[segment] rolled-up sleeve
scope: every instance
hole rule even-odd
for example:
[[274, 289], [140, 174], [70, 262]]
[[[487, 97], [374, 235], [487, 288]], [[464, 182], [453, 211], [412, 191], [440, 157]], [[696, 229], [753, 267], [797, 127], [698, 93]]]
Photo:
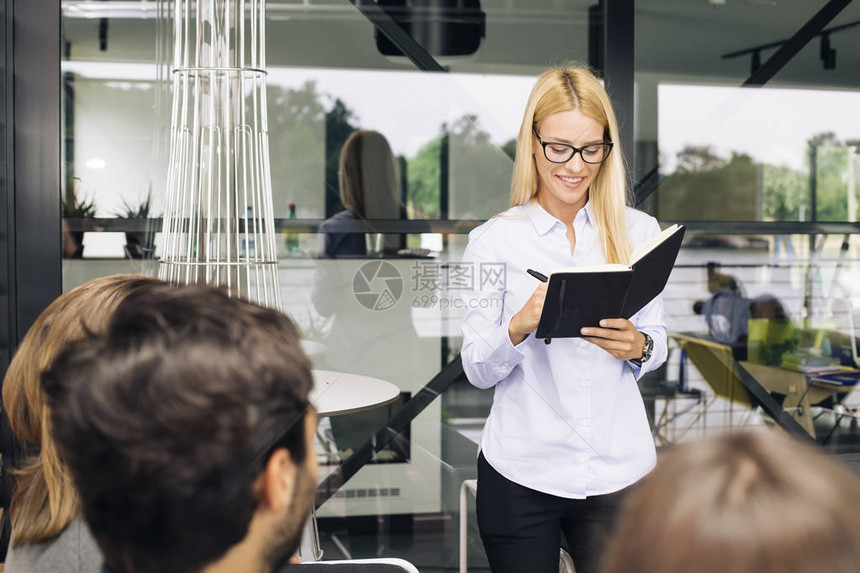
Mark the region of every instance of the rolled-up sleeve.
[[[473, 290], [463, 291], [462, 297], [466, 311], [462, 324], [463, 344], [461, 355], [464, 370], [470, 383], [479, 388], [489, 388], [508, 376], [511, 372], [523, 359], [526, 355], [512, 343], [508, 334], [508, 321], [504, 317], [504, 284], [484, 284], [479, 279]], [[463, 262], [469, 265], [479, 274], [482, 264], [500, 262], [493, 259], [490, 241], [479, 233], [480, 228], [470, 233], [469, 243], [464, 254]]]

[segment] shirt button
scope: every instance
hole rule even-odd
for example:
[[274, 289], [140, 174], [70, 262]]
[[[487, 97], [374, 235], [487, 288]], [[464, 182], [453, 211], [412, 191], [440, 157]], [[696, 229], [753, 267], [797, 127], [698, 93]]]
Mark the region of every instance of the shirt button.
[[583, 464], [587, 462], [588, 458], [588, 456], [584, 454], [581, 454], [576, 457], [578, 463]]
[[582, 388], [586, 388], [589, 386], [589, 382], [587, 381], [581, 381], [580, 385]]
[[503, 363], [503, 367], [504, 369], [508, 369], [510, 366], [509, 361], [508, 363], [507, 361]]
[[581, 427], [588, 427], [590, 424], [590, 420], [586, 419], [583, 419], [578, 421], [578, 425]]

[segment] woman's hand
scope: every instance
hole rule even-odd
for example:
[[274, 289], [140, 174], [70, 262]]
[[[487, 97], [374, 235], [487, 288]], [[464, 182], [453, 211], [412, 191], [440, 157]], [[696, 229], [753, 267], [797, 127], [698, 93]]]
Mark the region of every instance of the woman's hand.
[[596, 345], [610, 353], [613, 357], [624, 360], [638, 359], [642, 357], [645, 343], [645, 336], [627, 319], [618, 318], [614, 319], [604, 319], [600, 321], [600, 328], [581, 328], [583, 339]]
[[537, 328], [546, 296], [547, 287], [547, 283], [541, 283], [520, 311], [513, 316], [509, 324], [508, 329], [509, 338], [514, 345], [521, 343], [529, 334]]

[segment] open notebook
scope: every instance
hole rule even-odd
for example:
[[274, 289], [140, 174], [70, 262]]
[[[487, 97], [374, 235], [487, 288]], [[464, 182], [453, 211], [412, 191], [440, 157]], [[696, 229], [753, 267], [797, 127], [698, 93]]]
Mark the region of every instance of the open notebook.
[[672, 225], [636, 249], [630, 259], [629, 265], [611, 264], [576, 267], [559, 269], [550, 274], [543, 310], [536, 333], [537, 338], [579, 337], [581, 328], [598, 326], [599, 320], [606, 318], [630, 318], [663, 291], [670, 275], [679, 251], [685, 230], [684, 225]]

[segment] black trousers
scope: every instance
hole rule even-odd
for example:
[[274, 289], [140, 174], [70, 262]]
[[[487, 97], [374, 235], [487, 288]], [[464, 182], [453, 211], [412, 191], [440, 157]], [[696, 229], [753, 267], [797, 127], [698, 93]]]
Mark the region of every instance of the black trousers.
[[577, 573], [595, 573], [599, 571], [603, 550], [610, 534], [619, 507], [629, 488], [610, 494], [580, 499], [567, 499], [532, 490], [508, 480], [496, 471], [480, 453], [478, 460], [478, 487], [476, 505], [479, 530], [492, 573], [558, 573], [561, 536], [565, 537]]

